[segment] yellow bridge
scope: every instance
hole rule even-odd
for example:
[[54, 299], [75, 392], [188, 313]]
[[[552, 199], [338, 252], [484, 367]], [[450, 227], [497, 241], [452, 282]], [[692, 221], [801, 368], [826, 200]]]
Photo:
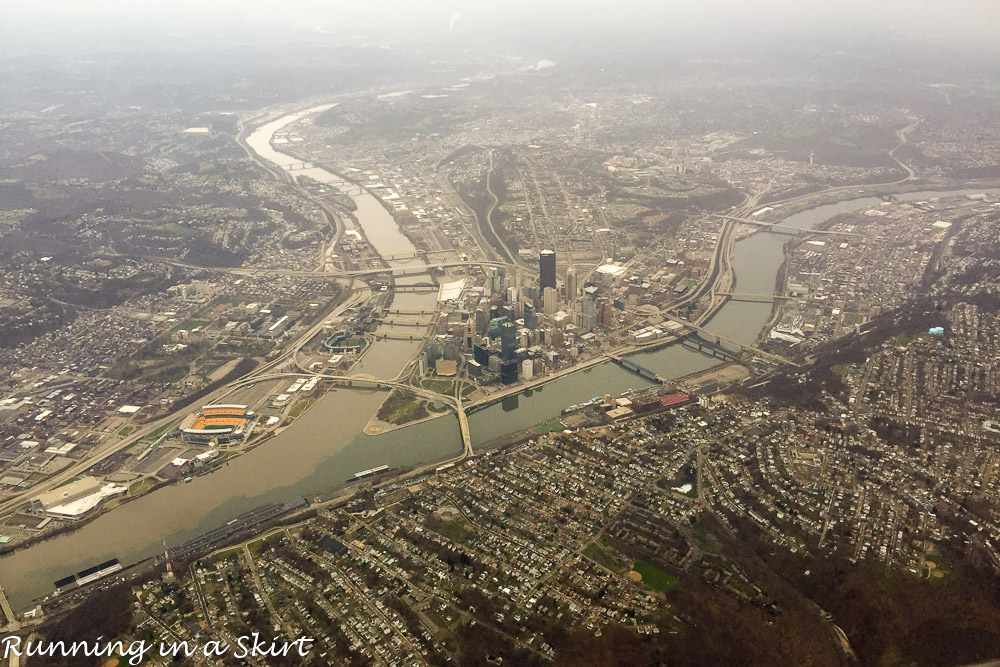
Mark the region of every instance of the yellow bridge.
[[460, 405], [456, 409], [459, 421], [465, 456], [468, 457], [473, 455], [471, 435], [467, 416], [464, 410]]

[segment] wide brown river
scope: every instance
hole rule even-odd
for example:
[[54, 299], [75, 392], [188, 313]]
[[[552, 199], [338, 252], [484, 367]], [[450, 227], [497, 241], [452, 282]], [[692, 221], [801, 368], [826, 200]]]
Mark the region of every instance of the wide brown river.
[[[23, 609], [34, 599], [52, 592], [54, 580], [116, 556], [126, 565], [185, 542], [261, 505], [298, 496], [311, 496], [334, 488], [358, 471], [381, 465], [400, 467], [432, 461], [461, 452], [461, 441], [455, 416], [444, 417], [378, 436], [365, 436], [362, 430], [385, 395], [379, 392], [338, 389], [327, 394], [290, 428], [214, 473], [156, 491], [111, 511], [72, 533], [60, 536], [0, 559], [0, 582], [14, 609]], [[470, 427], [474, 443], [481, 443], [557, 416], [564, 407], [601, 395], [645, 386], [645, 379], [607, 362], [471, 414]], [[760, 233], [736, 243], [734, 265], [740, 292], [766, 293], [772, 291], [789, 235], [780, 233]], [[403, 253], [414, 250], [387, 210], [370, 194], [355, 195], [358, 221], [372, 244], [383, 254]], [[739, 341], [753, 342], [770, 316], [770, 303], [729, 302], [707, 325], [710, 330]], [[677, 345], [637, 356], [637, 362], [671, 379], [714, 366], [719, 361]], [[379, 341], [369, 351], [359, 371], [389, 378], [404, 367], [417, 351], [417, 344], [406, 341]], [[786, 218], [782, 224], [808, 229], [840, 213], [878, 205], [880, 200], [869, 197], [809, 209]], [[300, 160], [273, 150], [269, 140], [274, 133], [307, 113], [289, 114], [260, 128], [248, 138], [248, 144], [264, 159], [287, 165]], [[408, 293], [397, 296], [402, 307], [433, 305], [437, 294]], [[973, 192], [916, 192], [900, 197], [906, 201], [960, 195]], [[343, 181], [323, 169], [310, 169], [308, 175], [337, 185]]]

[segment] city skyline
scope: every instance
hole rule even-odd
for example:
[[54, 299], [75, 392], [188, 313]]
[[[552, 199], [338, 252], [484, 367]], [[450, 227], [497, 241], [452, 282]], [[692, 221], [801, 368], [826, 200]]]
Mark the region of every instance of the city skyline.
[[[0, 601], [0, 640], [192, 647], [207, 665], [241, 660], [202, 652], [252, 641], [287, 653], [247, 657], [251, 665], [983, 664], [1000, 656], [1000, 418], [996, 417], [1000, 328], [1000, 178], [995, 3], [856, 2], [507, 3], [304, 3], [277, 9], [261, 2], [56, 3], [11, 7], [0, 30]], [[70, 664], [66, 656], [26, 664]]]

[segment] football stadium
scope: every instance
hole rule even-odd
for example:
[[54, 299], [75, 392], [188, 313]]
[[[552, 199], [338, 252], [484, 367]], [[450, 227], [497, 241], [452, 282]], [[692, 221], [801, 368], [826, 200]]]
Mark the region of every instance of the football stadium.
[[240, 440], [249, 435], [255, 415], [246, 405], [229, 404], [204, 405], [201, 410], [186, 417], [178, 427], [183, 441], [203, 443], [212, 441], [222, 443], [228, 442], [232, 440]]

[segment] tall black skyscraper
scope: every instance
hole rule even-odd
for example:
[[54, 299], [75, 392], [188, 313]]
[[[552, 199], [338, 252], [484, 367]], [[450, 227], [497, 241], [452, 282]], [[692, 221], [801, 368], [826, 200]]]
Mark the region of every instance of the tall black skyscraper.
[[546, 287], [557, 288], [556, 277], [556, 255], [554, 250], [542, 250], [539, 259], [539, 268], [540, 272], [539, 283], [540, 291], [543, 292]]
[[474, 345], [473, 349], [474, 353], [474, 360], [482, 366], [488, 366], [490, 354], [488, 349], [480, 345]]
[[503, 362], [515, 358], [518, 345], [516, 326], [511, 322], [506, 322], [501, 325], [501, 358]]
[[503, 361], [500, 366], [501, 384], [508, 385], [515, 383], [518, 377], [518, 368], [519, 364], [516, 360], [512, 359], [507, 361]]

